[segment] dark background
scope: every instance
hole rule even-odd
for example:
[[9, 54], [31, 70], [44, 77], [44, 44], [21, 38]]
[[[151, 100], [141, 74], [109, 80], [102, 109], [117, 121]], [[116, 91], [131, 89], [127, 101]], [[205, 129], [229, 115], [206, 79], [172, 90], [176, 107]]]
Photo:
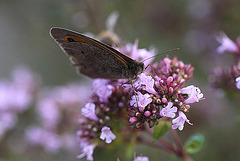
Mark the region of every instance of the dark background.
[[[209, 78], [211, 69], [218, 67], [228, 66], [234, 63], [233, 54], [228, 54], [220, 55], [216, 53], [216, 48], [219, 44], [215, 41], [215, 36], [219, 31], [223, 31], [234, 41], [240, 34], [240, 1], [234, 0], [162, 0], [158, 1], [154, 0], [124, 0], [120, 1], [116, 0], [28, 0], [0, 0], [0, 77], [9, 77], [11, 71], [16, 67], [23, 65], [28, 67], [34, 72], [41, 76], [43, 86], [52, 86], [63, 85], [69, 82], [78, 81], [85, 78], [77, 75], [71, 66], [67, 58], [58, 46], [49, 35], [49, 29], [54, 26], [68, 28], [82, 33], [89, 32], [97, 34], [106, 29], [105, 26], [105, 21], [110, 13], [114, 11], [118, 11], [120, 15], [115, 30], [123, 42], [129, 42], [134, 43], [135, 39], [139, 38], [139, 48], [148, 48], [153, 44], [159, 53], [174, 48], [179, 47], [180, 51], [169, 54], [170, 57], [176, 56], [185, 63], [190, 63], [195, 67], [194, 78], [187, 83], [187, 85], [193, 84], [201, 89], [206, 99], [198, 103], [192, 104], [188, 117], [194, 126], [185, 125], [184, 131], [178, 132], [182, 141], [184, 141], [190, 136], [198, 132], [203, 133], [206, 138], [203, 149], [198, 153], [191, 156], [196, 160], [239, 160], [240, 156], [239, 149], [240, 148], [239, 129], [239, 100], [235, 97], [231, 97], [221, 90], [215, 90], [210, 87]], [[23, 151], [13, 153], [5, 159], [10, 160], [43, 160], [43, 155], [46, 160], [74, 160], [75, 154], [64, 153], [52, 155], [40, 149], [38, 153], [33, 155]], [[150, 160], [176, 160], [177, 158], [159, 150], [139, 145], [136, 151], [150, 158]], [[95, 160], [106, 160], [105, 157], [109, 160], [115, 160], [121, 154], [109, 152], [104, 148], [94, 151]], [[162, 58], [166, 56], [159, 56], [157, 59]]]

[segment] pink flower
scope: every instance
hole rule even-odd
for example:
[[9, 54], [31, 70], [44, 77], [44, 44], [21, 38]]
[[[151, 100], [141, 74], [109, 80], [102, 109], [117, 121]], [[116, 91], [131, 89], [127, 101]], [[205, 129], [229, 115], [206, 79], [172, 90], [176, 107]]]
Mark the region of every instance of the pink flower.
[[83, 115], [88, 118], [94, 120], [96, 120], [97, 122], [98, 119], [95, 113], [95, 104], [91, 103], [87, 103], [84, 108], [81, 109], [82, 113], [82, 115]]
[[140, 156], [139, 156], [132, 161], [149, 161], [148, 157]]
[[6, 131], [14, 127], [16, 123], [17, 119], [17, 113], [19, 113], [29, 108], [29, 104], [31, 103], [33, 97], [33, 93], [36, 89], [37, 80], [36, 79], [30, 71], [24, 68], [16, 68], [12, 73], [12, 80], [8, 80], [2, 79], [0, 81], [0, 139], [3, 137]]
[[163, 69], [162, 69], [164, 74], [168, 74], [171, 70], [171, 64], [172, 60], [167, 57], [163, 59], [164, 64]]
[[[16, 85], [17, 84], [6, 82], [8, 81], [0, 81], [0, 109], [5, 110], [9, 110], [18, 112], [22, 112], [23, 110], [27, 109], [32, 99], [32, 97], [31, 93], [26, 90], [26, 89]], [[14, 102], [13, 100], [14, 97]]]
[[176, 118], [172, 120], [172, 125], [173, 123], [172, 127], [173, 129], [177, 129], [178, 127], [179, 130], [183, 130], [184, 125], [185, 121], [189, 124], [192, 125], [194, 124], [190, 123], [190, 122], [187, 118], [185, 114], [181, 111], [179, 111], [178, 114], [179, 116]]
[[144, 73], [143, 73], [139, 75], [139, 78], [134, 84], [135, 87], [139, 87], [148, 92], [153, 94], [157, 94], [157, 93], [154, 88], [154, 83], [155, 83], [154, 79], [150, 76], [148, 76]]
[[14, 84], [19, 87], [23, 89], [24, 89], [29, 92], [33, 92], [36, 88], [37, 86], [38, 88], [39, 81], [37, 76], [33, 74], [30, 70], [24, 67], [18, 67], [20, 68], [16, 68], [12, 73], [12, 76]]
[[192, 85], [189, 86], [184, 88], [183, 88], [180, 90], [182, 94], [187, 94], [188, 96], [187, 100], [184, 101], [184, 103], [189, 103], [200, 102], [198, 101], [204, 99], [203, 96], [203, 95], [198, 87], [196, 87]]
[[[84, 83], [84, 85], [75, 84], [71, 84], [64, 86], [57, 87], [52, 90], [51, 92], [51, 96], [60, 106], [67, 107], [67, 108], [70, 106], [82, 105], [87, 100], [91, 93], [91, 90], [88, 90], [91, 88], [90, 83]], [[69, 97], [70, 96], [72, 97]]]
[[171, 102], [169, 102], [167, 106], [160, 111], [160, 115], [165, 117], [174, 118], [176, 114], [175, 114], [177, 111], [177, 107], [173, 106], [173, 103]]
[[0, 140], [1, 140], [7, 130], [11, 129], [15, 126], [16, 122], [16, 118], [15, 114], [10, 112], [6, 112], [0, 111]]
[[138, 107], [141, 112], [143, 112], [146, 106], [152, 102], [152, 99], [149, 94], [143, 94], [145, 95], [141, 94], [143, 93], [137, 92], [137, 96], [133, 95], [131, 102], [130, 100], [130, 105], [136, 107]]
[[82, 154], [78, 155], [77, 158], [80, 159], [86, 156], [87, 156], [87, 160], [92, 161], [93, 161], [93, 155], [92, 157], [94, 149], [96, 146], [96, 144], [89, 144], [85, 142], [81, 142], [80, 146], [82, 147]]
[[240, 88], [240, 77], [238, 77], [235, 79], [236, 83], [236, 86], [239, 90]]
[[137, 117], [131, 117], [129, 120], [130, 123], [133, 123], [137, 121]]
[[49, 98], [46, 97], [39, 100], [37, 104], [37, 111], [39, 115], [44, 127], [50, 129], [55, 129], [60, 120], [61, 114], [60, 115], [60, 110], [56, 103], [53, 99]]
[[144, 156], [140, 156], [136, 157], [133, 161], [149, 161], [148, 157]]
[[221, 44], [217, 49], [218, 53], [221, 54], [222, 54], [227, 51], [230, 52], [238, 52], [238, 47], [232, 40], [228, 38], [226, 34], [222, 32], [221, 34], [220, 32], [220, 35], [216, 37], [217, 41]]
[[99, 96], [100, 100], [100, 101], [107, 102], [108, 100], [108, 98], [112, 93], [113, 86], [109, 84], [108, 85], [109, 80], [101, 79], [95, 79], [93, 83], [93, 86], [96, 93]]
[[15, 69], [12, 73], [12, 77], [13, 81], [7, 80], [0, 80], [0, 109], [4, 110], [17, 112], [21, 112], [29, 107], [29, 105], [32, 101], [33, 93], [36, 89], [37, 84], [38, 82], [32, 73], [28, 70], [24, 68], [17, 68], [19, 69]]
[[[125, 48], [126, 49], [122, 49], [124, 50], [120, 52], [127, 53], [131, 53], [130, 56], [132, 58], [136, 60], [141, 61], [151, 57], [155, 55], [156, 54], [156, 50], [153, 48], [150, 50], [149, 51], [145, 49], [138, 49], [138, 40], [136, 40], [134, 44], [127, 44]], [[144, 62], [145, 66], [146, 65], [150, 64], [153, 60], [154, 59], [150, 59], [145, 61]]]
[[112, 132], [109, 127], [105, 126], [101, 129], [102, 132], [100, 138], [100, 139], [105, 140], [105, 142], [109, 144], [109, 143], [113, 142], [111, 141], [114, 140], [116, 137]]
[[57, 152], [62, 145], [62, 144], [61, 140], [59, 136], [52, 132], [47, 130], [40, 127], [39, 127], [34, 126], [30, 127], [26, 130], [25, 137], [28, 142], [33, 145], [40, 145], [44, 147], [47, 151], [52, 152]]

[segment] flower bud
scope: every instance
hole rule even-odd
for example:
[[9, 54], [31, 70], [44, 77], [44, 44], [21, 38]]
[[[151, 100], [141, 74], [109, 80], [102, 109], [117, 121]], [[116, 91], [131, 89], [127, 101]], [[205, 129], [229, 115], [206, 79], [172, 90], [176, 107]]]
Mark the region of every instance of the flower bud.
[[129, 120], [130, 123], [133, 123], [137, 121], [137, 118], [135, 117], [131, 117]]
[[168, 102], [166, 98], [162, 98], [162, 101], [163, 103], [167, 103]]
[[169, 87], [169, 93], [167, 94], [172, 95], [173, 93], [173, 88], [171, 87]]
[[167, 84], [168, 86], [172, 83], [173, 79], [173, 77], [171, 76], [167, 78]]
[[148, 117], [152, 114], [151, 113], [150, 111], [145, 111], [144, 115]]

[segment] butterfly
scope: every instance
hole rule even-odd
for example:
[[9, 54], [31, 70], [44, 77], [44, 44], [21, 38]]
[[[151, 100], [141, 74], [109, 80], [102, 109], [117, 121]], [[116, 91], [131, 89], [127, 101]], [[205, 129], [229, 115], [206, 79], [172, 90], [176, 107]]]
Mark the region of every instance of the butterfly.
[[69, 57], [71, 63], [75, 66], [77, 71], [91, 78], [117, 79], [127, 79], [132, 80], [136, 79], [138, 75], [144, 71], [144, 62], [139, 62], [127, 56], [108, 45], [103, 43], [99, 41], [84, 35], [70, 30], [57, 27], [50, 28], [50, 34], [54, 40], [58, 43], [63, 50]]

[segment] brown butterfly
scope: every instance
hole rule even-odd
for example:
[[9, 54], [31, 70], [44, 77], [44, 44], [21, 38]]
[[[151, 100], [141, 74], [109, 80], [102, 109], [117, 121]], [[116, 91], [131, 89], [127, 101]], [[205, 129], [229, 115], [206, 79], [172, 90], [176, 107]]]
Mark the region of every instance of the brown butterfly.
[[137, 78], [137, 76], [143, 72], [144, 68], [144, 63], [136, 61], [125, 55], [113, 48], [105, 44], [94, 39], [76, 32], [58, 27], [54, 27], [50, 29], [50, 34], [60, 46], [63, 50], [69, 57], [70, 61], [76, 67], [77, 71], [92, 78], [116, 79], [128, 79], [132, 80]]

